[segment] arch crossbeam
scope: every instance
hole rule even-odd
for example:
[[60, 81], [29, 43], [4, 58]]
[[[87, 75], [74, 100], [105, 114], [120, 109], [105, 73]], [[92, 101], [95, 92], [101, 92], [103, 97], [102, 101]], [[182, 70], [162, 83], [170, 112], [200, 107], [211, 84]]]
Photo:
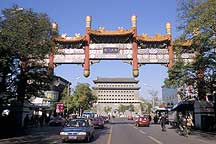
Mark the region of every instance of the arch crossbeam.
[[[137, 32], [137, 25], [136, 27], [137, 19], [136, 15], [131, 17], [131, 29], [124, 29], [121, 27], [117, 28], [117, 30], [107, 30], [103, 27], [99, 27], [99, 29], [95, 30], [91, 28], [91, 24], [92, 20], [91, 16], [86, 16], [86, 30], [85, 35], [76, 34], [72, 38], [64, 34], [62, 35], [57, 35], [53, 36], [53, 40], [56, 44], [57, 54], [52, 50], [50, 53], [49, 62], [49, 66], [51, 69], [54, 68], [54, 64], [81, 64], [84, 68], [84, 76], [88, 77], [90, 73], [90, 65], [101, 60], [118, 60], [127, 61], [132, 64], [133, 70], [133, 76], [136, 77], [139, 75], [139, 65], [146, 64], [164, 64], [169, 66], [167, 67], [172, 67], [174, 60], [174, 56], [172, 44], [171, 26], [169, 22], [166, 25], [166, 34], [164, 35], [157, 34], [154, 36], [149, 36], [146, 34], [138, 35]], [[53, 30], [57, 30], [58, 26], [55, 22], [53, 25]]]

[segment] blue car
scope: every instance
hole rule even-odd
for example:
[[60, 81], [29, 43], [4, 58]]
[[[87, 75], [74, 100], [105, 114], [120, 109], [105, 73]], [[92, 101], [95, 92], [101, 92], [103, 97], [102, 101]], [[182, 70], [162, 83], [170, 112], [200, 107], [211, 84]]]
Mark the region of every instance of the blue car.
[[93, 126], [91, 124], [89, 120], [84, 118], [77, 118], [79, 119], [74, 119], [68, 122], [61, 131], [60, 134], [62, 141], [62, 142], [73, 141], [84, 141], [89, 142], [93, 139], [95, 135], [95, 131]]

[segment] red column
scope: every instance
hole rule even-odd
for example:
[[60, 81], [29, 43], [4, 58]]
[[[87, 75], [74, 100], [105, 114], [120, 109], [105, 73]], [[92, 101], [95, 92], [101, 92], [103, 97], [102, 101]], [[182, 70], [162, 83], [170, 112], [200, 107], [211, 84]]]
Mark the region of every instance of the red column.
[[[52, 74], [53, 76], [54, 72], [54, 52], [53, 48], [51, 48], [49, 56], [48, 70], [49, 74]], [[53, 22], [51, 25], [52, 29], [52, 39], [54, 42], [54, 38], [58, 33], [58, 27], [57, 23]]]
[[174, 64], [174, 55], [172, 43], [172, 39], [170, 36], [170, 44], [168, 45], [169, 57], [169, 63], [168, 67], [171, 68]]
[[49, 57], [49, 61], [48, 68], [49, 74], [54, 74], [54, 53], [52, 49], [51, 49]]
[[166, 32], [168, 36], [169, 34], [169, 43], [168, 47], [169, 61], [168, 68], [171, 68], [174, 64], [174, 53], [172, 43], [172, 38], [171, 29], [171, 25], [168, 21], [166, 24]]
[[132, 30], [134, 31], [133, 39], [132, 48], [132, 53], [133, 61], [132, 59], [133, 71], [133, 76], [136, 77], [139, 75], [138, 64], [138, 60], [137, 56], [138, 52], [138, 47], [136, 39], [137, 34], [137, 30], [136, 23], [137, 19], [136, 16], [132, 16], [131, 19], [132, 26]]
[[89, 32], [91, 29], [91, 16], [86, 16], [86, 34], [85, 36], [87, 43], [84, 50], [85, 52], [84, 67], [84, 76], [87, 77], [90, 75], [90, 62], [89, 55], [89, 51], [90, 37]]

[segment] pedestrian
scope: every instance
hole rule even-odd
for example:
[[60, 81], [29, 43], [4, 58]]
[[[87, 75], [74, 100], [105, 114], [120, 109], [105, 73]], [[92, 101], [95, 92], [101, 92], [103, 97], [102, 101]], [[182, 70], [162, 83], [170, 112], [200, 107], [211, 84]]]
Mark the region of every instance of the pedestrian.
[[149, 115], [149, 120], [151, 124], [152, 117], [151, 119], [151, 115]]
[[154, 123], [157, 124], [158, 122], [158, 116], [156, 114], [154, 117]]
[[39, 118], [40, 127], [43, 127], [44, 121], [44, 115], [41, 115]]
[[166, 121], [166, 117], [164, 113], [163, 112], [160, 118], [161, 129], [162, 131], [166, 131], [166, 126], [165, 128]]
[[50, 120], [50, 116], [47, 112], [45, 119], [46, 126], [47, 124], [48, 126], [48, 124]]

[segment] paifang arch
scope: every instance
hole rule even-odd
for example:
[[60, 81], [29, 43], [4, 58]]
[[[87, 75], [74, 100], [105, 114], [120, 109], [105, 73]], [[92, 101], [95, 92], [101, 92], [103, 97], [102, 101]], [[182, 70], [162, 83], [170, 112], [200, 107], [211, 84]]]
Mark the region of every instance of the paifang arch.
[[[73, 37], [69, 37], [66, 35], [53, 35], [53, 40], [57, 45], [57, 47], [52, 49], [50, 52], [48, 63], [49, 63], [49, 69], [52, 73], [55, 65], [56, 64], [81, 64], [84, 68], [84, 76], [87, 77], [90, 75], [90, 65], [96, 63], [100, 62], [100, 60], [121, 60], [132, 65], [133, 71], [133, 76], [136, 77], [139, 75], [139, 66], [146, 64], [162, 64], [167, 66], [170, 68], [174, 65], [174, 61], [175, 57], [172, 44], [171, 24], [168, 21], [166, 24], [166, 35], [157, 34], [154, 36], [149, 36], [146, 34], [138, 35], [137, 32], [137, 25], [136, 27], [137, 19], [136, 15], [131, 17], [131, 29], [124, 29], [120, 27], [116, 30], [105, 30], [103, 26], [96, 30], [93, 30], [91, 27], [92, 20], [91, 16], [86, 16], [86, 32], [84, 36], [77, 34]], [[58, 27], [57, 23], [53, 23], [52, 26], [53, 31], [57, 31]], [[191, 54], [186, 53], [182, 57], [186, 59], [191, 59]], [[55, 49], [57, 49], [57, 53], [55, 53]]]

